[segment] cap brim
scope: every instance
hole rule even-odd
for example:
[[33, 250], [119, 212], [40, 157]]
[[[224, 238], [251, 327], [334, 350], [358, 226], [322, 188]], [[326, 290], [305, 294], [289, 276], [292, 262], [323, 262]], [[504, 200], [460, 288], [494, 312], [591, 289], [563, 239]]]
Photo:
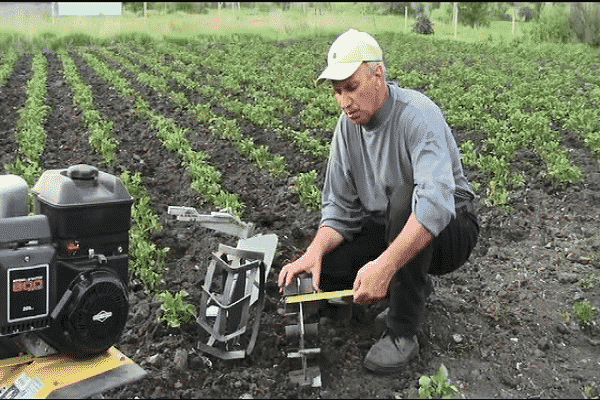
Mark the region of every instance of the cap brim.
[[326, 80], [342, 80], [346, 79], [352, 75], [359, 67], [362, 63], [362, 61], [357, 62], [343, 63], [338, 63], [328, 66], [315, 81], [315, 85], [319, 85], [321, 83]]

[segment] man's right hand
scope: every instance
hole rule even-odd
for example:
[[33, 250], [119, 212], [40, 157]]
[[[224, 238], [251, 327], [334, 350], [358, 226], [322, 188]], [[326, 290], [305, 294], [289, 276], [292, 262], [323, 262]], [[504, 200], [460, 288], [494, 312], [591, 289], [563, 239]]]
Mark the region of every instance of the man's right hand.
[[279, 274], [278, 284], [282, 292], [283, 288], [288, 286], [297, 275], [303, 272], [309, 272], [312, 276], [313, 288], [318, 291], [319, 287], [321, 270], [321, 257], [312, 253], [306, 252], [299, 258], [293, 262], [286, 264], [281, 270]]

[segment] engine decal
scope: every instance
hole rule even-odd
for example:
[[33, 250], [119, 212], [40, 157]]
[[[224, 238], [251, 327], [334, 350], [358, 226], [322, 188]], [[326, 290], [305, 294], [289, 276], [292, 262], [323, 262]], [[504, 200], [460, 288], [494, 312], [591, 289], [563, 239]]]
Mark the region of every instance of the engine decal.
[[7, 308], [8, 322], [12, 323], [25, 320], [47, 316], [49, 312], [49, 288], [47, 283], [49, 275], [49, 264], [41, 264], [33, 266], [12, 268], [7, 270]]

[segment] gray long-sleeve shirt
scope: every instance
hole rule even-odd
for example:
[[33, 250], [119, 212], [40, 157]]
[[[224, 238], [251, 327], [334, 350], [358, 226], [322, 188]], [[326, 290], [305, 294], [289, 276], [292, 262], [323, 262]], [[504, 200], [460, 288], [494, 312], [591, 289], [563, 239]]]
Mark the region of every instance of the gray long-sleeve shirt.
[[455, 198], [473, 198], [474, 194], [463, 172], [455, 139], [438, 106], [426, 96], [414, 90], [402, 88], [388, 82], [386, 100], [367, 124], [361, 126], [353, 122], [342, 112], [334, 131], [325, 179], [321, 224], [337, 230], [346, 240], [351, 240], [354, 234], [359, 232], [365, 219], [370, 218], [379, 223], [385, 224], [389, 199], [392, 192], [403, 194], [396, 201], [395, 206], [414, 212], [418, 221], [435, 237], [441, 232], [455, 214]]

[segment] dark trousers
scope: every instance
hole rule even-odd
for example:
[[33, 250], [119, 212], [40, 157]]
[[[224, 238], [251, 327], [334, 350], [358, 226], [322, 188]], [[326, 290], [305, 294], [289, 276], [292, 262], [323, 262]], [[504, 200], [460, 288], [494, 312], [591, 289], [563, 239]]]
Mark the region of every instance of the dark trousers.
[[[445, 229], [424, 249], [411, 261], [402, 268], [394, 275], [389, 288], [389, 302], [388, 327], [398, 336], [406, 336], [411, 337], [416, 334], [426, 299], [429, 293], [427, 286], [428, 274], [439, 275], [454, 271], [466, 261], [477, 242], [479, 225], [470, 205], [458, 208], [456, 214]], [[405, 215], [404, 221], [396, 219], [397, 226], [393, 227], [371, 223], [364, 226], [361, 232], [354, 237], [352, 241], [345, 241], [323, 257], [320, 287], [324, 291], [351, 289], [357, 272], [363, 265], [379, 256], [397, 235], [408, 217]]]

